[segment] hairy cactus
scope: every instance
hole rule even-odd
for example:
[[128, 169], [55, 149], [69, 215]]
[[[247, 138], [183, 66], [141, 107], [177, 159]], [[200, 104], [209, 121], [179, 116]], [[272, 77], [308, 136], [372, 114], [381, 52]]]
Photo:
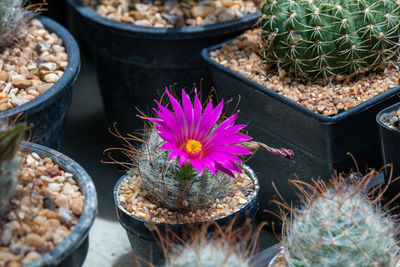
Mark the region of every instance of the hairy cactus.
[[336, 75], [347, 75], [352, 76], [374, 70], [391, 62], [397, 63], [399, 54], [399, 34], [400, 2], [395, 0], [265, 0], [261, 6], [263, 15], [261, 26], [263, 31], [264, 55], [269, 65], [279, 71], [284, 70], [301, 79], [310, 80], [318, 78], [329, 79]]
[[16, 173], [19, 167], [19, 160], [16, 154], [17, 150], [19, 149], [20, 143], [24, 136], [26, 125], [24, 124], [16, 124], [8, 126], [5, 123], [0, 126], [0, 216], [6, 208], [13, 193], [15, 182]]
[[223, 228], [219, 227], [216, 223], [212, 224], [206, 224], [199, 228], [190, 229], [187, 236], [183, 240], [180, 238], [174, 242], [170, 242], [171, 240], [167, 237], [161, 237], [164, 252], [166, 260], [165, 267], [212, 267], [216, 266], [221, 267], [243, 267], [258, 266], [259, 261], [263, 258], [254, 258], [260, 233], [266, 223], [260, 224], [254, 232], [251, 223], [245, 223], [242, 227], [237, 227], [235, 218], [231, 223]]
[[23, 0], [1, 0], [0, 3], [0, 49], [4, 48], [16, 41], [18, 36], [19, 32], [21, 26], [26, 25], [25, 21], [29, 18], [27, 11], [23, 8], [22, 3], [23, 5]]
[[137, 168], [141, 178], [143, 187], [148, 193], [147, 198], [163, 207], [173, 210], [184, 211], [194, 211], [208, 207], [218, 199], [222, 199], [234, 191], [236, 181], [224, 173], [219, 172], [214, 175], [206, 169], [201, 176], [198, 170], [190, 167], [179, 166], [177, 159], [170, 161], [168, 160], [169, 152], [158, 148], [164, 142], [153, 129], [150, 133], [136, 159], [137, 163]]
[[196, 243], [187, 245], [182, 249], [178, 255], [173, 255], [168, 261], [165, 267], [211, 267], [215, 266], [224, 267], [246, 267], [251, 266], [250, 259], [241, 254], [240, 250], [236, 251], [231, 248], [228, 243], [223, 242], [213, 241]]
[[[396, 225], [387, 214], [373, 204], [360, 189], [357, 185], [351, 185], [344, 183], [340, 183], [325, 190], [316, 197], [308, 198], [302, 210], [296, 210], [287, 224], [283, 243], [284, 249], [284, 256], [289, 266], [339, 266], [391, 266], [395, 266], [396, 260], [399, 256], [400, 249], [396, 240]], [[320, 188], [326, 188], [322, 181]]]

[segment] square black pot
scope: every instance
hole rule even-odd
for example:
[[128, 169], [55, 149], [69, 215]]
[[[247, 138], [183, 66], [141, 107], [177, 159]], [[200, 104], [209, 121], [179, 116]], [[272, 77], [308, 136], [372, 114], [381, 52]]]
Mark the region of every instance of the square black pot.
[[[295, 155], [295, 164], [291, 163], [284, 159], [260, 151], [248, 163], [255, 171], [260, 173], [260, 212], [264, 209], [273, 210], [277, 207], [269, 203], [275, 193], [271, 183], [275, 183], [278, 189], [287, 201], [298, 200], [294, 186], [289, 186], [288, 181], [297, 177], [308, 182], [312, 178], [320, 177], [324, 179], [330, 178], [334, 170], [347, 172], [356, 165], [347, 153], [353, 153], [362, 172], [366, 165], [378, 168], [382, 165], [380, 155], [378, 132], [376, 128], [375, 119], [377, 113], [385, 107], [389, 106], [399, 100], [400, 87], [398, 86], [375, 97], [355, 107], [334, 116], [324, 116], [314, 112], [243, 76], [218, 63], [210, 58], [209, 52], [220, 48], [229, 41], [202, 50], [202, 59], [208, 64], [210, 75], [219, 97], [227, 99], [240, 95], [241, 99], [239, 107], [240, 111], [239, 119], [248, 125], [247, 132], [256, 140], [278, 148], [282, 147], [294, 149]], [[260, 213], [258, 218], [269, 221], [275, 218], [265, 213]]]

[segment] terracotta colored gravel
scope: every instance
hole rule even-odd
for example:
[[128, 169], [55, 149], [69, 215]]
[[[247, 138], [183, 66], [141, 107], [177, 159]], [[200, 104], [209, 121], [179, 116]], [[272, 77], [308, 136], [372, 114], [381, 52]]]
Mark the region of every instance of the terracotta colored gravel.
[[139, 176], [133, 175], [123, 181], [118, 193], [118, 197], [122, 207], [127, 211], [140, 218], [156, 223], [168, 223], [172, 224], [181, 223], [190, 223], [210, 220], [228, 215], [240, 209], [240, 207], [247, 203], [254, 193], [254, 185], [248, 176], [244, 174], [240, 174], [236, 179], [236, 185], [237, 189], [233, 194], [222, 199], [213, 204], [210, 208], [201, 210], [196, 210], [196, 212], [190, 212], [183, 214], [160, 207], [146, 199], [147, 192], [141, 188], [141, 181]]
[[56, 35], [47, 31], [39, 20], [33, 19], [26, 32], [14, 46], [6, 49], [0, 53], [0, 111], [4, 111], [19, 106], [32, 100], [52, 87], [62, 76], [68, 64], [68, 56], [60, 38]]
[[146, 0], [142, 1], [124, 0], [84, 0], [85, 3], [93, 8], [98, 13], [102, 16], [116, 21], [130, 23], [138, 26], [157, 27], [164, 28], [169, 27], [195, 26], [212, 24], [231, 20], [242, 17], [247, 14], [257, 12], [256, 4], [251, 0], [210, 0], [194, 1], [174, 0], [158, 1]]
[[83, 209], [84, 202], [84, 198], [78, 186], [73, 178], [72, 174], [59, 169], [58, 165], [54, 164], [50, 158], [42, 157], [35, 153], [20, 153], [21, 165], [17, 177], [17, 186], [15, 196], [11, 201], [10, 210], [0, 222], [0, 267], [7, 267], [24, 265], [38, 258], [43, 254], [49, 251], [62, 242], [74, 228], [78, 221]]
[[347, 110], [376, 96], [398, 85], [400, 78], [400, 72], [390, 65], [384, 70], [378, 73], [371, 73], [366, 76], [360, 78], [356, 81], [352, 81], [338, 75], [335, 80], [325, 86], [320, 82], [304, 84], [296, 81], [292, 78], [287, 76], [284, 71], [279, 75], [267, 72], [261, 56], [260, 35], [261, 31], [258, 29], [253, 29], [238, 37], [230, 44], [222, 46], [222, 49], [210, 52], [211, 58], [221, 64], [268, 88], [313, 111], [325, 115], [332, 115], [336, 114], [340, 111]]

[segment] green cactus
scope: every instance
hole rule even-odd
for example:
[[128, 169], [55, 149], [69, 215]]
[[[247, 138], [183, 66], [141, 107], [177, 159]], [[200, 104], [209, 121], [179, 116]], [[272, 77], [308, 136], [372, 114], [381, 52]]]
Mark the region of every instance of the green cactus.
[[27, 23], [26, 22], [31, 18], [30, 14], [23, 6], [24, 0], [0, 0], [0, 50], [5, 48], [17, 40], [21, 27], [26, 27]]
[[289, 266], [383, 266], [395, 266], [396, 260], [400, 254], [400, 249], [396, 240], [396, 226], [392, 219], [377, 207], [361, 192], [352, 185], [341, 184], [330, 188], [315, 198], [309, 198], [302, 210], [297, 210], [287, 224], [283, 243], [284, 249], [284, 256]]
[[264, 55], [269, 65], [279, 71], [284, 70], [301, 79], [308, 80], [319, 78], [329, 80], [335, 75], [348, 75], [352, 77], [365, 72], [373, 71], [390, 63], [398, 64], [400, 42], [399, 38], [400, 2], [396, 0], [265, 0], [262, 4], [261, 8], [263, 15], [261, 22], [263, 33]]
[[163, 141], [154, 129], [148, 136], [141, 150], [136, 157], [137, 165], [137, 170], [141, 178], [142, 186], [148, 193], [147, 198], [153, 202], [161, 206], [170, 210], [185, 211], [194, 211], [208, 207], [214, 203], [218, 199], [222, 199], [235, 190], [235, 186], [236, 180], [221, 172], [217, 172], [214, 176], [210, 171], [205, 170], [201, 176], [198, 171], [191, 167], [179, 166], [177, 159], [172, 161], [168, 160], [168, 151], [157, 149]]
[[24, 136], [26, 128], [26, 124], [24, 123], [16, 124], [8, 126], [5, 122], [0, 127], [0, 217], [7, 208], [10, 198], [13, 194], [13, 191], [15, 186], [16, 174], [19, 167], [19, 161], [18, 157], [15, 153], [19, 150], [20, 143]]

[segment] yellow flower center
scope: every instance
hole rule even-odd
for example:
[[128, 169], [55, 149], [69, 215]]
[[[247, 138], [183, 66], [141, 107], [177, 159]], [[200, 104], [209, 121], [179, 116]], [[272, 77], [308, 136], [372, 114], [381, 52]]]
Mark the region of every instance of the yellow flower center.
[[189, 139], [186, 145], [186, 149], [189, 153], [194, 154], [195, 154], [202, 151], [202, 146], [201, 142], [191, 139]]

